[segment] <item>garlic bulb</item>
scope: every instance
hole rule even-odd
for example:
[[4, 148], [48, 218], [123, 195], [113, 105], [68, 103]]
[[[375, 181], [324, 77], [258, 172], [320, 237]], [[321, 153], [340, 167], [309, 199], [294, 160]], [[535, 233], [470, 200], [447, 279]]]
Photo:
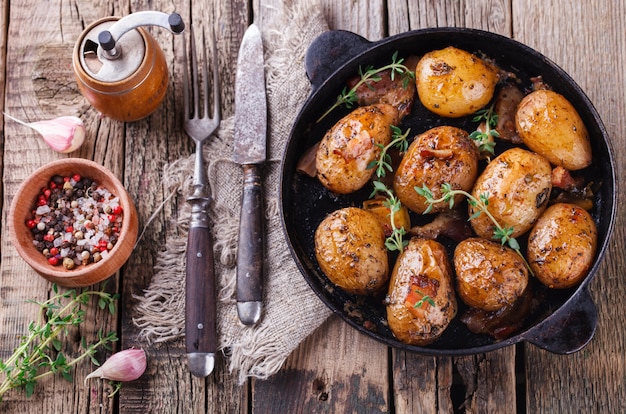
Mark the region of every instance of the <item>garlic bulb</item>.
[[41, 135], [46, 143], [55, 151], [62, 153], [69, 153], [75, 151], [83, 144], [86, 132], [84, 124], [82, 120], [75, 116], [64, 116], [49, 120], [27, 123], [13, 117], [5, 113], [6, 117], [35, 130]]
[[114, 381], [126, 382], [134, 380], [140, 377], [144, 372], [146, 368], [146, 359], [145, 352], [141, 349], [137, 349], [131, 348], [114, 354], [101, 366], [86, 377], [84, 381], [86, 385], [88, 379], [96, 377], [108, 379]]

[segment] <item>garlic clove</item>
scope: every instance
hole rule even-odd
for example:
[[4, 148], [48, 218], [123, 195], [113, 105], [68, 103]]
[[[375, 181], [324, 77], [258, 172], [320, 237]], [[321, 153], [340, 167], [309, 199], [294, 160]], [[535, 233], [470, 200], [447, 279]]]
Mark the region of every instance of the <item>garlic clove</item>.
[[86, 377], [84, 381], [85, 385], [90, 378], [102, 378], [114, 381], [126, 382], [135, 380], [143, 374], [146, 368], [146, 359], [145, 352], [141, 349], [137, 349], [131, 348], [114, 354], [101, 366]]
[[40, 121], [29, 123], [24, 122], [5, 113], [5, 116], [23, 125], [31, 128], [37, 131], [43, 138], [46, 143], [55, 151], [62, 153], [69, 153], [75, 151], [83, 144], [86, 133], [86, 129], [82, 120], [75, 116], [64, 116], [49, 120]]

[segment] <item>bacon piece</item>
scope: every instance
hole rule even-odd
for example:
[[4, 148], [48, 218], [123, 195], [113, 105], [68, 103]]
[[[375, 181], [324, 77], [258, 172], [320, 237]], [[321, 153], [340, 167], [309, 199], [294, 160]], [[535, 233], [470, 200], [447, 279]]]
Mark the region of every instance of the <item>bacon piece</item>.
[[575, 178], [571, 175], [570, 171], [561, 166], [556, 166], [552, 171], [551, 180], [553, 186], [562, 189], [566, 191], [580, 190], [584, 185], [584, 178], [581, 177]]
[[[395, 73], [393, 81], [391, 78], [391, 70], [386, 70], [378, 73], [381, 79], [378, 81], [370, 81], [363, 84], [356, 89], [357, 100], [357, 104], [361, 106], [369, 105], [377, 103], [385, 103], [390, 104], [398, 110], [401, 119], [410, 113], [416, 96], [416, 88], [414, 80], [409, 80], [405, 88], [405, 82], [404, 78], [401, 74]], [[411, 56], [404, 61], [404, 65], [411, 70], [415, 71], [419, 58], [415, 56]], [[349, 80], [347, 85], [351, 90], [360, 80], [360, 76], [355, 76]]]
[[452, 209], [438, 214], [432, 222], [422, 226], [415, 226], [410, 229], [408, 233], [413, 236], [417, 236], [434, 240], [441, 236], [444, 236], [458, 242], [472, 236], [472, 231], [467, 219], [459, 209]]
[[478, 334], [488, 334], [498, 340], [504, 339], [510, 336], [519, 330], [522, 326], [529, 314], [537, 308], [541, 300], [540, 295], [527, 288], [517, 301], [511, 305], [495, 311], [489, 312], [474, 308], [469, 308], [461, 315], [460, 319], [468, 328], [472, 332]]
[[435, 158], [444, 160], [445, 159], [449, 159], [453, 157], [454, 153], [452, 149], [435, 149], [425, 148], [420, 150], [420, 156], [427, 158]]
[[515, 143], [522, 143], [521, 139], [517, 133], [515, 125], [515, 118], [518, 106], [524, 96], [523, 92], [515, 85], [509, 82], [504, 85], [497, 94], [494, 110], [498, 117], [497, 123], [495, 128], [499, 135], [499, 138], [508, 141]]

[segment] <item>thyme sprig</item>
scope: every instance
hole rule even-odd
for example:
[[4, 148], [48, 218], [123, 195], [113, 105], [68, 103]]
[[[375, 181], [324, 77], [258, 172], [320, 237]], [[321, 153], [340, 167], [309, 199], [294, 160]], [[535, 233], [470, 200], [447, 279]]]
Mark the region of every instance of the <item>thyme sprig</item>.
[[371, 198], [380, 193], [382, 193], [386, 196], [386, 200], [382, 204], [390, 210], [390, 222], [392, 230], [392, 234], [385, 240], [385, 246], [390, 251], [402, 251], [409, 242], [402, 237], [406, 234], [406, 230], [402, 227], [398, 228], [395, 222], [395, 216], [400, 210], [402, 206], [400, 201], [393, 192], [381, 181], [373, 181], [374, 189], [370, 197]]
[[371, 65], [364, 68], [360, 65], [358, 71], [360, 79], [350, 90], [345, 86], [337, 98], [335, 103], [323, 114], [318, 118], [317, 122], [319, 122], [334, 110], [342, 105], [351, 108], [358, 98], [356, 92], [358, 88], [365, 84], [372, 89], [371, 82], [377, 82], [382, 79], [380, 72], [387, 70], [391, 71], [390, 76], [392, 81], [395, 80], [395, 75], [397, 74], [403, 77], [403, 88], [407, 87], [410, 81], [415, 79], [415, 73], [403, 64], [405, 58], [398, 58], [398, 51], [393, 54], [391, 63], [379, 68], [375, 68]]
[[436, 304], [432, 297], [422, 292], [418, 289], [414, 291], [422, 296], [420, 300], [416, 302], [414, 306], [412, 307], [417, 308], [422, 307], [424, 303], [427, 303], [435, 308]]
[[498, 115], [494, 110], [495, 102], [487, 108], [477, 111], [472, 121], [477, 122], [485, 121], [485, 126], [486, 132], [484, 132], [477, 130], [473, 132], [469, 135], [469, 138], [477, 142], [479, 151], [482, 153], [487, 153], [491, 155], [495, 155], [495, 144], [494, 139], [500, 136], [495, 128], [498, 121]]
[[44, 302], [28, 301], [39, 305], [41, 312], [41, 317], [38, 322], [32, 321], [28, 327], [28, 333], [21, 337], [21, 341], [12, 354], [6, 361], [0, 361], [0, 372], [4, 374], [4, 378], [0, 384], [0, 403], [4, 394], [11, 389], [21, 388], [28, 398], [33, 395], [38, 380], [50, 375], [59, 374], [68, 381], [72, 381], [71, 371], [74, 366], [86, 358], [90, 358], [95, 365], [100, 365], [94, 356], [99, 347], [110, 349], [110, 344], [118, 340], [116, 333], [112, 332], [105, 334], [100, 330], [97, 334], [97, 342], [88, 345], [84, 336], [81, 340], [82, 353], [78, 357], [68, 358], [62, 351], [64, 338], [67, 334], [70, 327], [79, 325], [85, 321], [85, 311], [83, 307], [88, 305], [91, 297], [97, 298], [97, 304], [102, 310], [106, 309], [113, 315], [115, 310], [115, 301], [119, 298], [118, 294], [110, 294], [104, 291], [104, 285], [100, 291], [89, 290], [78, 293], [72, 289], [61, 293], [55, 283], [53, 287], [54, 296]]
[[455, 201], [454, 199], [456, 195], [460, 194], [466, 197], [470, 205], [475, 211], [467, 220], [472, 220], [484, 213], [494, 225], [494, 231], [493, 238], [500, 241], [503, 246], [507, 245], [517, 253], [522, 259], [531, 275], [535, 275], [520, 250], [520, 246], [516, 238], [511, 237], [514, 231], [514, 227], [503, 227], [488, 210], [489, 200], [489, 193], [481, 193], [478, 198], [475, 197], [463, 190], [453, 189], [449, 183], [444, 183], [441, 187], [442, 197], [435, 199], [433, 193], [426, 185], [414, 188], [418, 195], [424, 197], [429, 205], [424, 214], [427, 214], [432, 209], [433, 205], [442, 202], [448, 202], [451, 210], [454, 206]]
[[375, 144], [382, 150], [378, 158], [372, 161], [367, 165], [367, 169], [376, 168], [375, 175], [380, 178], [385, 177], [387, 171], [389, 172], [393, 172], [393, 168], [391, 164], [391, 155], [389, 154], [389, 150], [395, 147], [401, 152], [406, 152], [408, 148], [408, 143], [407, 139], [410, 129], [409, 129], [403, 134], [401, 129], [393, 125], [391, 126], [392, 134], [392, 139], [390, 143], [386, 145], [380, 144]]

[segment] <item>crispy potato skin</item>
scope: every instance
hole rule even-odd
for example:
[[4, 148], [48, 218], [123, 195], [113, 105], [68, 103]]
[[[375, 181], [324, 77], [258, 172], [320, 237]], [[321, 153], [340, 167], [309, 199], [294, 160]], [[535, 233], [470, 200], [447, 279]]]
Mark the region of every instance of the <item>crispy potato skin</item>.
[[316, 162], [317, 176], [322, 184], [332, 192], [340, 194], [346, 194], [356, 191], [365, 185], [374, 173], [374, 169], [367, 169], [368, 164], [377, 158], [381, 150], [376, 144], [387, 145], [391, 140], [392, 133], [390, 126], [398, 124], [398, 110], [391, 105], [387, 104], [376, 104], [357, 108], [339, 121], [327, 132], [320, 143], [316, 155]]
[[489, 103], [494, 93], [498, 78], [497, 71], [477, 56], [463, 50], [451, 46], [426, 53], [420, 60], [416, 68], [416, 84], [419, 99], [427, 109], [443, 117], [456, 118], [472, 114]]
[[[417, 136], [411, 144], [397, 169], [394, 179], [394, 189], [402, 204], [411, 210], [419, 214], [424, 213], [429, 206], [425, 198], [416, 193], [414, 187], [421, 187], [425, 185], [430, 188], [435, 198], [439, 198], [441, 194], [441, 185], [448, 182], [455, 189], [470, 191], [478, 173], [478, 149], [468, 137], [468, 133], [461, 129], [449, 126], [439, 126], [431, 129]], [[433, 204], [432, 212], [440, 212], [449, 209], [447, 202]], [[464, 198], [459, 194], [454, 201], [459, 202]]]
[[363, 295], [376, 294], [384, 289], [389, 279], [389, 266], [387, 252], [384, 244], [385, 238], [383, 229], [377, 218], [372, 214], [364, 210], [354, 207], [348, 207], [329, 214], [320, 224], [316, 230], [315, 237], [315, 253], [320, 268], [333, 283], [347, 292], [352, 294]]
[[498, 243], [480, 238], [471, 238], [458, 243], [454, 253], [454, 266], [457, 277], [457, 292], [462, 301], [469, 306], [487, 311], [495, 311], [513, 303], [521, 296], [528, 284], [528, 272], [524, 262], [515, 251]]
[[[403, 342], [415, 345], [427, 345], [438, 339], [457, 313], [457, 304], [453, 286], [452, 270], [444, 247], [439, 243], [433, 240], [418, 238], [412, 238], [406, 248], [400, 255], [394, 267], [389, 286], [386, 309], [389, 326], [396, 337]], [[415, 306], [424, 296], [428, 295], [435, 303], [435, 307], [425, 301], [420, 305]]]
[[561, 166], [569, 170], [578, 170], [589, 166], [592, 161], [592, 152], [588, 132], [581, 118], [571, 103], [563, 96], [551, 90], [537, 90], [524, 97], [518, 107], [515, 118], [516, 128], [524, 144], [533, 151], [544, 156], [555, 166]]
[[[542, 156], [520, 148], [513, 148], [504, 152], [493, 160], [488, 165], [476, 181], [471, 193], [475, 198], [479, 199], [481, 194], [488, 194], [488, 210], [502, 227], [514, 227], [513, 237], [517, 237], [529, 231], [546, 208], [552, 188], [551, 179], [551, 167], [548, 161]], [[487, 239], [492, 239], [494, 234], [494, 224], [484, 213], [470, 220], [473, 229], [478, 236]], [[469, 214], [471, 218], [476, 212], [475, 207], [469, 205]]]
[[597, 229], [592, 217], [587, 211], [573, 204], [558, 203], [549, 207], [539, 219], [531, 231], [529, 237], [527, 256], [528, 261], [536, 277], [547, 287], [561, 289], [575, 286], [584, 278], [593, 262], [597, 246]]

